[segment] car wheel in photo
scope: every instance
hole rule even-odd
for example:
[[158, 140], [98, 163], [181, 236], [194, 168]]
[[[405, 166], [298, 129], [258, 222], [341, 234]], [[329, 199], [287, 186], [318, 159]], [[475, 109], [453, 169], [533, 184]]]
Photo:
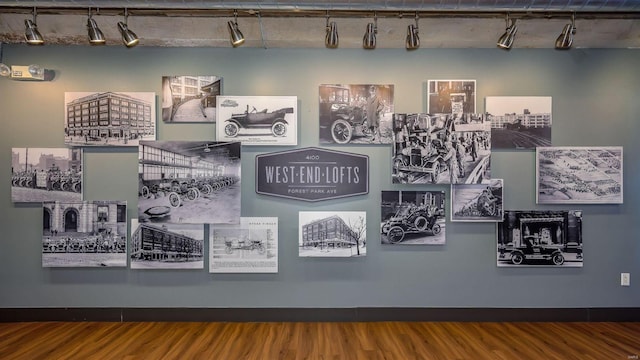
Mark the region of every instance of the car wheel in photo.
[[405, 233], [401, 226], [394, 226], [390, 228], [388, 234], [387, 232], [387, 237], [389, 241], [389, 242], [394, 244], [399, 242], [403, 240]]
[[237, 124], [230, 122], [231, 123], [227, 123], [224, 128], [225, 135], [228, 137], [234, 137], [238, 135], [239, 129]]
[[330, 131], [331, 131], [331, 135], [334, 141], [339, 144], [343, 144], [347, 143], [351, 140], [352, 136], [352, 130], [351, 126], [346, 120], [338, 119], [332, 123]]
[[511, 256], [511, 262], [516, 265], [520, 265], [524, 261], [524, 257], [522, 253], [518, 252], [514, 252]]
[[271, 130], [273, 135], [277, 137], [282, 137], [286, 135], [287, 131], [287, 125], [284, 121], [280, 120], [278, 120], [272, 125]]

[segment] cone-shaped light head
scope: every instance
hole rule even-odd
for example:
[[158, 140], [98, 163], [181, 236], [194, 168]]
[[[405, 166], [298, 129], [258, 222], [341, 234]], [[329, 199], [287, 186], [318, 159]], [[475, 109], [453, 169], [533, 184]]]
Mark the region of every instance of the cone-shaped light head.
[[135, 33], [129, 29], [128, 28], [127, 24], [123, 22], [118, 22], [118, 24], [117, 24], [121, 34], [123, 42], [127, 47], [132, 47], [138, 44], [139, 43], [139, 39]]
[[572, 45], [573, 41], [574, 35], [576, 31], [574, 24], [566, 24], [562, 32], [556, 40], [555, 45], [555, 49], [565, 50], [570, 49]]
[[369, 23], [368, 22], [367, 27], [365, 34], [363, 38], [363, 48], [366, 49], [375, 49], [376, 45], [376, 37], [377, 27], [373, 24], [375, 23]]
[[337, 24], [334, 22], [330, 22], [327, 26], [326, 28], [325, 45], [327, 48], [337, 48], [339, 44], [339, 40], [337, 28]]
[[505, 33], [502, 34], [497, 42], [497, 47], [507, 50], [509, 50], [512, 46], [518, 29], [514, 19], [511, 23], [511, 25], [506, 27]]
[[228, 21], [228, 28], [230, 33], [231, 43], [233, 47], [236, 47], [241, 45], [244, 43], [245, 39], [242, 33], [239, 29], [237, 22], [232, 21]]
[[25, 39], [28, 44], [39, 45], [44, 43], [44, 39], [37, 29], [37, 24], [33, 21], [29, 19], [25, 19]]
[[98, 26], [94, 19], [90, 18], [89, 18], [87, 22], [89, 41], [92, 44], [96, 44], [98, 45], [107, 43], [103, 33], [102, 32], [98, 27]]
[[411, 50], [418, 49], [420, 46], [419, 31], [417, 25], [408, 25], [407, 32], [406, 43], [405, 45], [407, 50]]

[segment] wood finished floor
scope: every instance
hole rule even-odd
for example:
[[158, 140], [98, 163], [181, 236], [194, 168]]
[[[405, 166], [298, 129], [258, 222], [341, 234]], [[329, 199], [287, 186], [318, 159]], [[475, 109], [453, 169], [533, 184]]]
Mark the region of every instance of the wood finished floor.
[[149, 322], [142, 323], [74, 322], [40, 322], [36, 323], [0, 323], [0, 359], [57, 359], [213, 359], [220, 360], [253, 359], [435, 359], [452, 360], [461, 359], [540, 360], [547, 359], [616, 360], [640, 359], [640, 323], [549, 323], [405, 322], [257, 323], [171, 323]]

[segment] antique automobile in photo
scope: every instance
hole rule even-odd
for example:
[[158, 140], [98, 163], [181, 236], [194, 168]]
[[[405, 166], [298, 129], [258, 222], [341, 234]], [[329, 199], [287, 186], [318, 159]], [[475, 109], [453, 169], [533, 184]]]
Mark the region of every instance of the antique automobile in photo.
[[535, 236], [529, 235], [531, 236], [524, 236], [524, 245], [519, 246], [512, 244], [501, 245], [499, 249], [500, 253], [500, 258], [505, 259], [508, 255], [511, 262], [515, 265], [519, 265], [527, 261], [534, 260], [550, 261], [555, 265], [561, 265], [564, 263], [565, 259], [562, 251], [565, 246], [561, 244], [547, 244], [537, 242]]
[[232, 254], [236, 250], [248, 250], [250, 251], [257, 250], [258, 253], [262, 255], [266, 252], [266, 248], [261, 240], [239, 240], [235, 241], [231, 240], [225, 240], [225, 254]]
[[439, 182], [441, 174], [449, 169], [444, 158], [448, 151], [444, 143], [449, 139], [454, 130], [453, 119], [449, 118], [443, 120], [436, 116], [428, 116], [423, 122], [423, 126], [417, 127], [411, 127], [408, 139], [403, 143], [397, 145], [396, 151], [393, 161], [393, 177], [400, 183], [412, 183], [421, 178], [426, 177], [427, 182], [435, 184]]
[[444, 214], [439, 210], [429, 211], [428, 207], [424, 205], [419, 206], [412, 203], [406, 203], [400, 205], [394, 215], [385, 221], [382, 226], [382, 234], [386, 236], [389, 242], [393, 244], [400, 242], [404, 239], [406, 234], [415, 234], [422, 233], [436, 235], [441, 232], [441, 226], [435, 222], [438, 218]]
[[288, 107], [269, 112], [268, 109], [259, 110], [254, 107], [250, 110], [247, 104], [247, 109], [242, 113], [232, 114], [230, 119], [225, 120], [224, 131], [226, 137], [236, 137], [239, 133], [241, 129], [257, 129], [264, 128], [269, 129], [274, 137], [283, 137], [287, 134], [288, 122], [285, 118], [286, 114], [293, 114], [294, 110], [293, 107]]
[[351, 104], [352, 100], [349, 87], [340, 85], [322, 85], [320, 88], [320, 102], [319, 107], [320, 120], [319, 118], [320, 127], [325, 133], [328, 131], [332, 140], [338, 144], [344, 144], [349, 142], [353, 138], [354, 134], [359, 132], [363, 136], [369, 136], [370, 130], [367, 121], [366, 111], [362, 107]]
[[508, 261], [515, 265], [519, 265], [528, 262], [534, 263], [549, 262], [558, 266], [563, 265], [565, 261], [565, 257], [564, 253], [567, 249], [565, 242], [566, 228], [564, 231], [564, 218], [550, 216], [546, 217], [520, 218], [520, 227], [515, 229], [513, 239], [506, 243], [498, 243], [499, 260]]

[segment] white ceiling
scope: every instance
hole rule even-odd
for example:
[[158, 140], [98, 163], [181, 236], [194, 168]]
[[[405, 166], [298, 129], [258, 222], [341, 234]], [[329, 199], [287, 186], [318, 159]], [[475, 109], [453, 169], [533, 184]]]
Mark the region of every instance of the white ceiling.
[[400, 1], [338, 0], [294, 2], [289, 0], [273, 1], [191, 1], [187, 0], [125, 1], [76, 0], [72, 1], [17, 1], [0, 1], [0, 43], [24, 43], [24, 20], [32, 18], [31, 12], [36, 6], [38, 28], [48, 44], [88, 45], [86, 23], [89, 7], [93, 8], [94, 18], [107, 38], [107, 45], [122, 45], [116, 23], [123, 20], [124, 8], [129, 12], [128, 25], [140, 38], [140, 46], [167, 46], [230, 47], [227, 21], [231, 20], [233, 8], [238, 10], [238, 23], [246, 39], [244, 47], [291, 47], [314, 48], [324, 47], [326, 11], [337, 24], [341, 48], [360, 48], [367, 22], [373, 22], [372, 15], [376, 12], [378, 25], [377, 48], [404, 48], [407, 26], [414, 23], [414, 12], [420, 12], [419, 28], [422, 48], [495, 48], [496, 39], [504, 32], [506, 13], [517, 19], [518, 31], [513, 48], [551, 48], [564, 25], [570, 22], [570, 14], [575, 14], [577, 31], [573, 47], [594, 48], [640, 48], [640, 0], [490, 0], [404, 0]]

